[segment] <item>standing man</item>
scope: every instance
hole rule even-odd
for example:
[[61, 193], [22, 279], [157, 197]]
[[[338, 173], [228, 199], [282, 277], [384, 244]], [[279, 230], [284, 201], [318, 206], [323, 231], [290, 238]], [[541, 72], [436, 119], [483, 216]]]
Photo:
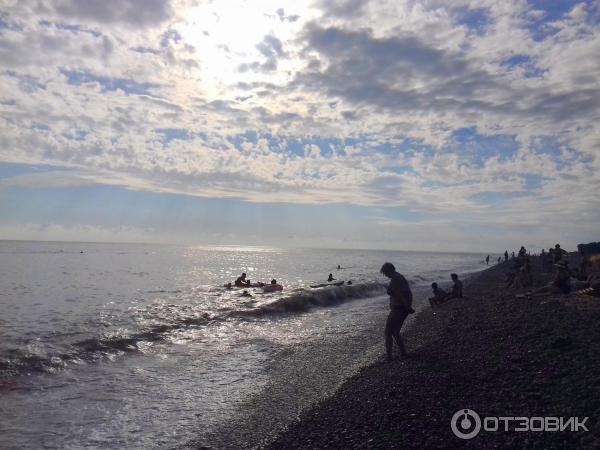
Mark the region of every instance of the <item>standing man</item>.
[[505, 262], [508, 261], [508, 255], [509, 257], [507, 250], [505, 250], [504, 255]]
[[542, 249], [539, 259], [540, 263], [540, 271], [541, 273], [545, 273], [547, 272], [548, 264], [548, 255], [545, 251], [545, 249]]
[[490, 255], [488, 254], [486, 258], [486, 265], [489, 265]]
[[401, 356], [405, 357], [407, 353], [404, 344], [400, 335], [400, 331], [404, 322], [409, 315], [415, 312], [412, 306], [412, 293], [405, 277], [396, 271], [394, 265], [386, 261], [381, 268], [381, 273], [391, 280], [390, 281], [387, 291], [390, 298], [390, 312], [387, 319], [385, 329], [385, 343], [388, 361], [392, 361], [392, 349], [394, 339], [399, 348]]

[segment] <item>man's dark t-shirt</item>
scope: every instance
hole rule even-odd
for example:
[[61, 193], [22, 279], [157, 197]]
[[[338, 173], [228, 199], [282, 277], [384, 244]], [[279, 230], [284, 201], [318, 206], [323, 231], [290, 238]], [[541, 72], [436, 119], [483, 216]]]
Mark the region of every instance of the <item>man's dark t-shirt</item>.
[[462, 281], [457, 279], [454, 283], [453, 287], [452, 288], [452, 295], [458, 298], [462, 298], [463, 296], [463, 285]]
[[412, 293], [408, 283], [404, 276], [396, 272], [391, 279], [387, 291], [390, 296], [390, 308], [393, 310], [397, 309], [406, 310], [412, 309]]

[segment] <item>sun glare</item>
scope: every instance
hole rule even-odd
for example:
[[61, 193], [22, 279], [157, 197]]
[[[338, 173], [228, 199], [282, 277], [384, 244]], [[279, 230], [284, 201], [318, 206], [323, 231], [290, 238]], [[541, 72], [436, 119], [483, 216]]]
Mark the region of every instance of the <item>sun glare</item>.
[[[250, 82], [259, 78], [264, 80], [265, 73], [256, 74], [251, 70], [243, 70], [243, 65], [266, 62], [266, 56], [256, 47], [268, 36], [274, 36], [283, 42], [292, 37], [303, 22], [314, 14], [306, 6], [292, 5], [293, 9], [288, 10], [281, 7], [281, 3], [272, 1], [250, 2], [238, 0], [198, 6], [185, 13], [186, 23], [182, 29], [183, 40], [194, 45], [201, 69], [203, 83], [210, 83], [209, 87], [203, 84], [205, 90], [222, 93], [223, 89], [242, 81]], [[274, 82], [286, 75], [280, 69], [267, 74]], [[291, 61], [285, 61], [280, 65], [289, 66]], [[291, 49], [283, 48], [286, 52]]]

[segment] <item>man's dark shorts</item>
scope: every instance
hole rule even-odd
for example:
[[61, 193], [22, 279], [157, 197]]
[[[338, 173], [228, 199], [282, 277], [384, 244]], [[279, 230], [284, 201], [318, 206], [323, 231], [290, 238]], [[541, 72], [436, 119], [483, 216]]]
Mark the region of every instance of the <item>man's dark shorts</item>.
[[405, 320], [409, 314], [408, 312], [402, 309], [391, 309], [386, 322], [385, 331], [386, 334], [393, 334], [399, 332]]

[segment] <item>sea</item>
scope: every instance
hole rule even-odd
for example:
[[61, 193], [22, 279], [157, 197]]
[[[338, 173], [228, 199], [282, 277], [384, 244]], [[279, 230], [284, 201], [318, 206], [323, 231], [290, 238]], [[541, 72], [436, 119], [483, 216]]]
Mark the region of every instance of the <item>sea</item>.
[[[79, 449], [112, 448], [231, 448], [250, 447], [265, 443], [322, 398], [332, 394], [339, 385], [358, 370], [383, 355], [383, 327], [389, 306], [385, 278], [378, 272], [383, 262], [391, 262], [410, 281], [416, 311], [426, 307], [431, 281], [449, 286], [451, 271], [464, 277], [485, 268], [484, 255], [469, 253], [441, 253], [368, 250], [305, 249], [235, 246], [182, 246], [138, 244], [0, 241], [0, 446], [4, 449], [41, 448]], [[228, 289], [223, 285], [234, 280], [244, 271], [252, 283], [275, 280], [285, 288], [281, 292], [263, 293], [262, 288]], [[344, 284], [310, 287], [327, 283], [328, 274]]]

